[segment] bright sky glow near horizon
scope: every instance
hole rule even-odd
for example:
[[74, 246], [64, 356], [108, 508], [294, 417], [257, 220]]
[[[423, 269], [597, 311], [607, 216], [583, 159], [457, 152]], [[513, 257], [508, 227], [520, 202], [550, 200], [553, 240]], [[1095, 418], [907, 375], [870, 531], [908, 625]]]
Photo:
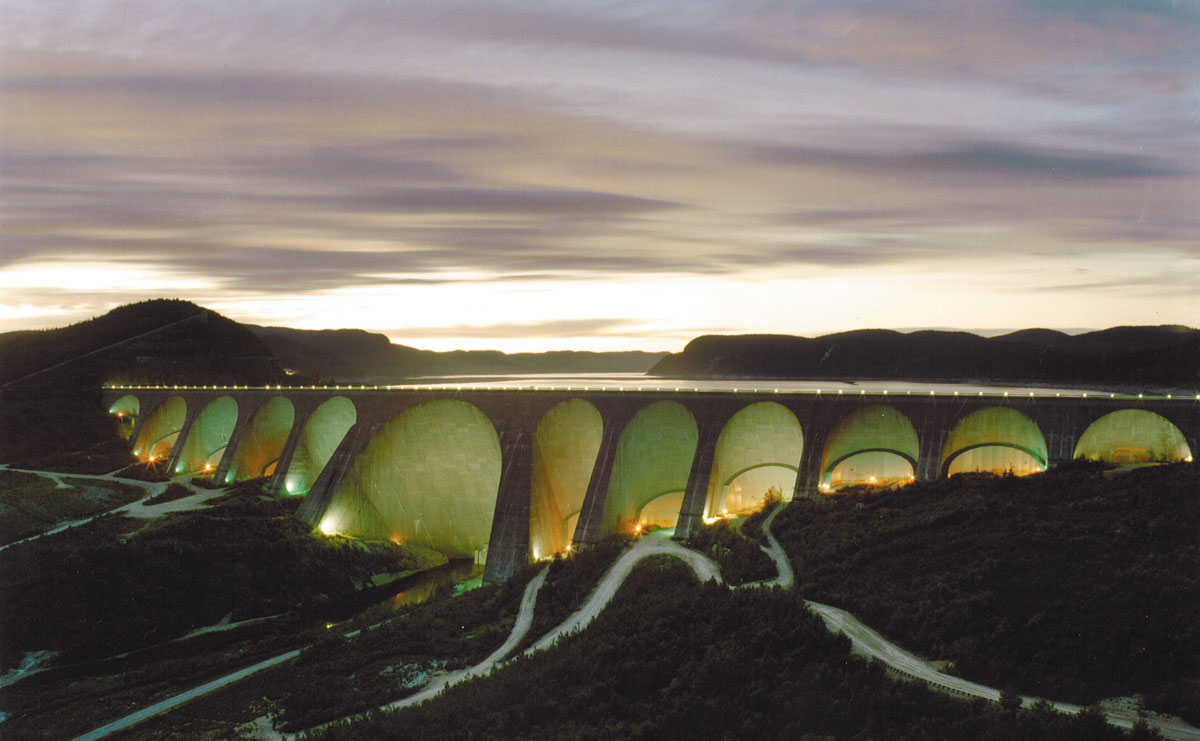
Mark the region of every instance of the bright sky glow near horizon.
[[58, 326], [95, 316], [123, 303], [161, 296], [185, 298], [244, 322], [305, 328], [357, 327], [386, 333], [394, 341], [429, 349], [677, 350], [699, 334], [763, 332], [812, 335], [858, 328], [1098, 328], [1126, 324], [1200, 324], [1200, 0], [968, 0], [569, 2], [354, 0], [244, 1], [78, 0], [62, 3], [0, 2], [0, 331]]

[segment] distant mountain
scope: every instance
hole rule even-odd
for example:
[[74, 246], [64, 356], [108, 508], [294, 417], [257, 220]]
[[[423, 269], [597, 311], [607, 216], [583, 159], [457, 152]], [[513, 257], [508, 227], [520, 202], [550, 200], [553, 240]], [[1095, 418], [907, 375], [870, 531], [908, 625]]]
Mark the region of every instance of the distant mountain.
[[[100, 404], [100, 388], [104, 383], [226, 385], [303, 384], [319, 381], [392, 382], [419, 376], [586, 372], [644, 372], [665, 354], [568, 352], [505, 354], [498, 352], [430, 352], [390, 343], [385, 336], [355, 329], [311, 331], [243, 325], [188, 301], [159, 299], [119, 307], [102, 316], [59, 329], [0, 333], [0, 454], [0, 461], [65, 470], [114, 470], [129, 456]], [[79, 455], [63, 457], [66, 450], [85, 451]]]
[[645, 372], [666, 354], [633, 352], [595, 353], [591, 352], [505, 353], [494, 351], [433, 352], [391, 343], [386, 336], [356, 329], [310, 330], [244, 325], [188, 301], [159, 299], [119, 307], [100, 317], [60, 329], [0, 333], [0, 388], [29, 385], [97, 386], [105, 382], [188, 384], [229, 384], [304, 383], [320, 379], [362, 382], [395, 382], [414, 377], [452, 375], [609, 372]]
[[905, 334], [888, 330], [862, 330], [809, 338], [781, 335], [702, 336], [689, 343], [682, 352], [667, 356], [649, 371], [652, 375], [685, 378], [745, 377], [749, 378], [880, 379], [930, 381], [974, 381], [1031, 384], [1096, 385], [1123, 387], [1200, 388], [1200, 330], [1177, 326], [1120, 327], [1072, 336], [1046, 329], [1024, 330], [988, 339], [965, 332], [921, 331]]
[[562, 373], [645, 372], [664, 357], [666, 353], [624, 352], [588, 352], [562, 351], [508, 354], [495, 351], [468, 351], [434, 352], [391, 343], [386, 336], [355, 329], [325, 330], [305, 330], [247, 325], [270, 349], [285, 367], [307, 378], [381, 382], [397, 381], [424, 376]]

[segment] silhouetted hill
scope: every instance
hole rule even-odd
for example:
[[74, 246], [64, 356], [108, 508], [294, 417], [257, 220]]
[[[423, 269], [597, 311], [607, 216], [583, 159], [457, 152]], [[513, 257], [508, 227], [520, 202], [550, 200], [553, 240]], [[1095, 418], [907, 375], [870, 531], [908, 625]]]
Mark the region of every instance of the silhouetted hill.
[[1200, 387], [1200, 331], [1180, 326], [1121, 327], [1073, 336], [1045, 329], [1025, 330], [989, 339], [963, 332], [921, 331], [905, 334], [888, 330], [862, 330], [810, 338], [776, 335], [702, 336], [689, 343], [682, 352], [667, 356], [649, 372], [653, 375], [692, 378], [714, 377], [879, 379], [931, 381], [979, 381], [1038, 384], [1097, 384], [1126, 387]]
[[59, 329], [13, 332], [0, 335], [0, 447], [0, 461], [50, 469], [102, 472], [117, 469], [129, 461], [128, 451], [100, 402], [100, 389], [105, 382], [191, 384], [260, 384], [280, 382], [285, 378], [276, 359], [259, 339], [239, 324], [187, 301], [154, 300], [120, 307], [100, 317]]
[[666, 354], [662, 353], [628, 352], [609, 352], [605, 353], [564, 351], [507, 354], [496, 351], [468, 351], [434, 352], [391, 343], [386, 336], [355, 329], [323, 330], [300, 330], [288, 328], [247, 325], [271, 350], [285, 367], [298, 371], [304, 378], [386, 382], [424, 376], [561, 373], [645, 372]]
[[1054, 348], [1066, 348], [1074, 341], [1072, 336], [1060, 331], [1040, 328], [1021, 330], [992, 338], [997, 341], [1040, 346]]
[[98, 385], [108, 381], [134, 383], [260, 384], [277, 381], [283, 376], [269, 349], [242, 325], [187, 301], [158, 299], [119, 307], [102, 316], [63, 328], [0, 334], [0, 385], [7, 387], [23, 385]]

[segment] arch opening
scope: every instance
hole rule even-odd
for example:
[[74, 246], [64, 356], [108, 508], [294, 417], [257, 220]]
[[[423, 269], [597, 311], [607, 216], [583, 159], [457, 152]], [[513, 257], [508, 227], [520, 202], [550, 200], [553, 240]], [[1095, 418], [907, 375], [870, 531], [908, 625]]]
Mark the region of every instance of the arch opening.
[[357, 409], [351, 400], [342, 396], [335, 396], [322, 403], [309, 417], [304, 425], [283, 482], [282, 493], [286, 496], [306, 495], [335, 452], [349, 430], [357, 422]]
[[642, 506], [637, 515], [635, 528], [638, 532], [653, 529], [673, 529], [677, 524], [682, 507], [685, 492], [681, 490], [676, 492], [670, 492], [655, 497]]
[[226, 478], [227, 483], [271, 475], [290, 434], [295, 418], [294, 406], [287, 397], [276, 396], [263, 403], [253, 414], [237, 446], [232, 463]]
[[1048, 460], [1047, 444], [1040, 429], [1030, 418], [1017, 410], [1006, 407], [991, 407], [977, 410], [960, 419], [951, 430], [942, 449], [940, 471], [943, 476], [952, 476], [960, 473], [981, 472], [1002, 474], [1025, 475], [1045, 471]]
[[1146, 410], [1134, 409], [1125, 409], [1108, 413], [1091, 424], [1081, 436], [1075, 450], [1074, 457], [1127, 465], [1162, 463], [1192, 460], [1192, 452], [1182, 433], [1176, 425], [1160, 415]]
[[589, 401], [573, 399], [555, 405], [543, 417], [535, 430], [532, 451], [529, 552], [535, 561], [569, 550], [603, 435], [603, 420], [599, 411]]
[[776, 489], [785, 500], [792, 499], [803, 449], [803, 432], [798, 420], [789, 409], [775, 402], [758, 402], [744, 407], [731, 417], [720, 433], [715, 448], [704, 512], [706, 521], [716, 516], [744, 514], [760, 508], [768, 490]]
[[134, 456], [143, 461], [155, 461], [162, 460], [170, 456], [186, 418], [187, 405], [183, 397], [175, 395], [163, 400], [147, 418], [133, 447]]
[[822, 488], [827, 493], [833, 493], [845, 488], [852, 487], [892, 488], [905, 485], [915, 480], [915, 468], [913, 460], [894, 451], [877, 449], [854, 453], [836, 462], [826, 475]]
[[423, 403], [401, 412], [374, 435], [362, 453], [355, 458], [317, 525], [326, 534], [339, 534], [368, 539], [384, 539], [430, 547], [452, 558], [474, 558], [477, 564], [484, 564], [497, 500], [502, 464], [499, 437], [487, 416], [476, 407], [462, 400], [442, 399]]
[[1011, 445], [997, 444], [983, 445], [958, 452], [948, 459], [943, 468], [944, 476], [949, 477], [965, 473], [989, 473], [993, 474], [1023, 476], [1042, 472], [1046, 470], [1047, 464], [1032, 455], [1026, 450]]
[[819, 488], [827, 493], [849, 486], [893, 487], [915, 481], [916, 464], [919, 454], [919, 443], [914, 427], [905, 415], [894, 408], [882, 405], [870, 405], [855, 411], [841, 420], [831, 433], [823, 451]]
[[117, 422], [117, 430], [122, 439], [130, 440], [137, 418], [140, 412], [140, 402], [138, 398], [132, 395], [125, 395], [120, 398], [109, 407], [108, 412]]
[[724, 483], [725, 497], [719, 508], [706, 515], [706, 521], [716, 517], [736, 517], [752, 513], [761, 509], [768, 493], [773, 493], [783, 501], [790, 501], [793, 497], [798, 474], [798, 466], [772, 463], [765, 463], [740, 471]]
[[175, 468], [175, 473], [211, 472], [215, 470], [236, 426], [238, 415], [238, 404], [231, 396], [222, 396], [208, 403], [200, 413], [192, 425], [187, 437], [182, 444]]
[[636, 528], [639, 514], [653, 500], [670, 493], [686, 491], [689, 476], [698, 441], [698, 427], [690, 411], [678, 402], [666, 400], [653, 403], [638, 411], [622, 431], [614, 461], [606, 497], [601, 532], [606, 534], [621, 530], [630, 531]]

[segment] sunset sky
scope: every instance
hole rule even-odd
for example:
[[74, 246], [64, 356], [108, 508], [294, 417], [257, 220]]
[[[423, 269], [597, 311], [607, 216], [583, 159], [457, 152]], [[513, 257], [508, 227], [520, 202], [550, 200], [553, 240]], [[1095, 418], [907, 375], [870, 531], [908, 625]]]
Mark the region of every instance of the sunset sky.
[[128, 302], [159, 296], [187, 298], [240, 321], [307, 328], [362, 327], [423, 349], [677, 349], [699, 333], [772, 332], [809, 335], [856, 328], [952, 327], [983, 331], [1039, 326], [1073, 330], [1127, 324], [1200, 324], [1200, 0], [879, 0], [875, 2], [415, 2], [376, 0], [151, 0], [51, 2], [0, 1], [0, 331], [65, 325]]

